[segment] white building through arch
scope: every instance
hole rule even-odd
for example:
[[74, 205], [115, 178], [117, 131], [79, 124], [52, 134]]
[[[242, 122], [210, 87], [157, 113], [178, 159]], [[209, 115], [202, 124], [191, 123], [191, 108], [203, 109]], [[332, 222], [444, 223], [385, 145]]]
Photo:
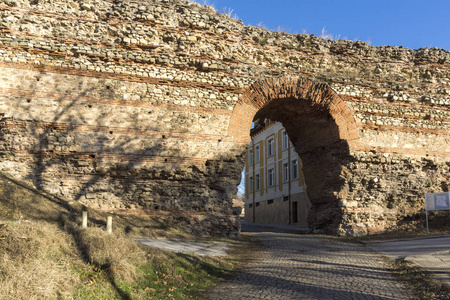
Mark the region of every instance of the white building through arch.
[[306, 193], [306, 186], [301, 167], [301, 161], [292, 144], [289, 140], [288, 134], [280, 122], [274, 122], [268, 119], [254, 120], [254, 126], [251, 130], [251, 142], [248, 148], [245, 169], [245, 221], [266, 224], [297, 224], [304, 227], [308, 226], [308, 214], [311, 204]]

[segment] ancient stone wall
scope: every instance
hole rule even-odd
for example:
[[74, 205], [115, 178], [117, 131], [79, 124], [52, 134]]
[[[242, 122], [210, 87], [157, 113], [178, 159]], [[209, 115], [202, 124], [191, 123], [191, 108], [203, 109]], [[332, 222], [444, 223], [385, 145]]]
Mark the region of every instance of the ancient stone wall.
[[314, 205], [309, 224], [341, 234], [366, 234], [396, 227], [416, 216], [423, 207], [423, 192], [448, 191], [450, 162], [450, 52], [440, 49], [407, 49], [399, 47], [370, 47], [363, 42], [327, 41], [311, 35], [293, 35], [244, 25], [239, 21], [217, 13], [210, 7], [183, 0], [116, 1], [0, 0], [0, 153], [0, 170], [55, 194], [101, 209], [141, 209], [150, 213], [167, 215], [168, 220], [199, 234], [235, 234], [239, 229], [238, 218], [232, 215], [231, 204], [243, 165], [243, 152], [248, 141], [251, 121], [256, 115], [282, 121], [302, 159], [309, 197]]

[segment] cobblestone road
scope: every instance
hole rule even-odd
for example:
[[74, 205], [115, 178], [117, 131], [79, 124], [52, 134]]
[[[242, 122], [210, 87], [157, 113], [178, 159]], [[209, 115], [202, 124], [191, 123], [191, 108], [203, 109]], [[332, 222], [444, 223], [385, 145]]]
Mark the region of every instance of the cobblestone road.
[[255, 253], [255, 258], [230, 281], [220, 286], [206, 297], [206, 299], [222, 300], [229, 299], [343, 299], [411, 299], [412, 295], [405, 286], [395, 280], [385, 266], [379, 256], [362, 246], [344, 243], [335, 238], [327, 238], [308, 235], [299, 235], [287, 233], [255, 232], [246, 234], [259, 238], [264, 246], [262, 251]]

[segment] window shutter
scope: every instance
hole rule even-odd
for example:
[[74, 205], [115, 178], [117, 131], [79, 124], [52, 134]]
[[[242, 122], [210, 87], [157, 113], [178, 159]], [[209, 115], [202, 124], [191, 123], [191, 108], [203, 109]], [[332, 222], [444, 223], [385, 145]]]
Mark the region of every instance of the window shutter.
[[280, 129], [278, 133], [278, 159], [281, 159], [282, 157], [282, 137], [283, 139], [282, 135], [283, 129]]
[[282, 166], [282, 161], [279, 161], [278, 166], [279, 164], [278, 169], [278, 176], [279, 186], [279, 190], [282, 191], [283, 189], [283, 180], [282, 171], [283, 173]]
[[261, 168], [260, 171], [260, 195], [263, 196], [264, 194], [264, 187], [265, 179], [264, 168]]
[[264, 166], [264, 141], [261, 141], [259, 142], [260, 146], [260, 167]]

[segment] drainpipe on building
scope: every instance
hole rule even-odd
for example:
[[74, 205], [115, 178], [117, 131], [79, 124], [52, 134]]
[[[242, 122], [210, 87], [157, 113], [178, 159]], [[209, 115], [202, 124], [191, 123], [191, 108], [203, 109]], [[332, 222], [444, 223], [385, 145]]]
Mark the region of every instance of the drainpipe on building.
[[253, 136], [251, 140], [252, 154], [252, 176], [253, 180], [252, 185], [252, 197], [253, 203], [252, 201], [253, 215], [253, 223], [256, 223], [256, 216], [255, 197], [255, 157]]
[[290, 166], [291, 160], [290, 160], [291, 144], [289, 140], [288, 145], [288, 199], [289, 211], [288, 209], [289, 217], [289, 224], [292, 224], [292, 217], [291, 192], [291, 168]]

